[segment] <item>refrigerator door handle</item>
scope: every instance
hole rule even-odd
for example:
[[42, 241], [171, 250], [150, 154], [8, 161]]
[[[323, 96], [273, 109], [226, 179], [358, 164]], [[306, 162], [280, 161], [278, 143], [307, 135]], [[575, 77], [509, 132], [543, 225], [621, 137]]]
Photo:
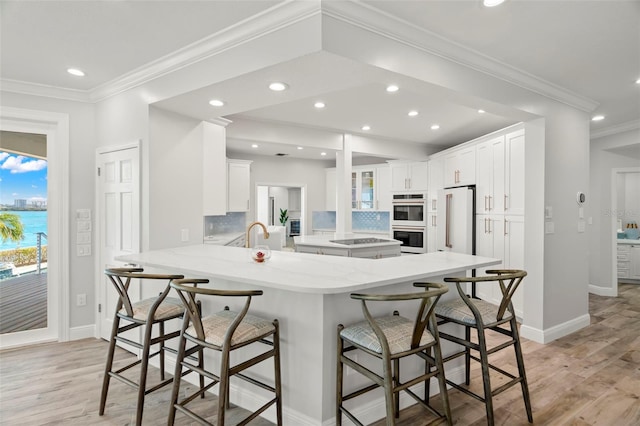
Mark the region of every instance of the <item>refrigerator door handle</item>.
[[450, 234], [451, 212], [451, 201], [454, 194], [448, 193], [450, 194], [446, 194], [446, 203], [445, 210], [446, 214], [445, 235], [445, 246], [448, 248], [453, 248], [450, 239]]

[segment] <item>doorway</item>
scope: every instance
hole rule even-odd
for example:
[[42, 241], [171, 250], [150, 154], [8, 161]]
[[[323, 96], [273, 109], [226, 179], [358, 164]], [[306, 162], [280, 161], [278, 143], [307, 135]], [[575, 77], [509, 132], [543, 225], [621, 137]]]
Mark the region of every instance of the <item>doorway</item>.
[[46, 136], [46, 148], [48, 164], [47, 179], [47, 289], [47, 322], [46, 327], [30, 330], [0, 335], [0, 349], [51, 341], [68, 341], [70, 332], [69, 327], [69, 180], [69, 116], [64, 114], [7, 107], [0, 107], [0, 130], [22, 133], [42, 134]]
[[611, 191], [611, 212], [616, 214], [611, 214], [610, 234], [612, 240], [611, 244], [612, 256], [612, 286], [611, 296], [618, 296], [618, 267], [617, 244], [617, 231], [624, 231], [627, 223], [631, 222], [640, 223], [640, 196], [638, 196], [638, 191], [640, 184], [640, 167], [631, 167], [629, 168], [618, 168], [612, 170]]
[[304, 231], [306, 224], [306, 204], [305, 200], [306, 186], [302, 185], [281, 183], [273, 184], [260, 183], [256, 185], [256, 220], [272, 226], [284, 226], [286, 237], [286, 247], [293, 248], [293, 236], [298, 235], [304, 235]]

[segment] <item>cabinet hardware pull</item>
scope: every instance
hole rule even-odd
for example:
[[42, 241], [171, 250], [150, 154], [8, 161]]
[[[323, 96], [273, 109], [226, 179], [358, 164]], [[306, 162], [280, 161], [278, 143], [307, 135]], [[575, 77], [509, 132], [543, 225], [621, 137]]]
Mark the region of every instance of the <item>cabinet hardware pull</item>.
[[508, 227], [508, 222], [506, 218], [504, 221], [504, 234], [505, 236], [508, 235], [507, 229]]
[[487, 197], [485, 194], [484, 199], [484, 210], [486, 211], [488, 210], [487, 205]]
[[507, 210], [508, 209], [507, 204], [508, 196], [506, 193], [504, 196], [504, 210]]
[[488, 233], [487, 228], [487, 218], [484, 218], [484, 233], [486, 234]]
[[490, 218], [487, 219], [488, 223], [488, 226], [489, 232], [487, 233], [491, 234], [492, 231], [491, 230], [492, 222]]
[[445, 246], [452, 249], [452, 245], [450, 239], [450, 227], [451, 215], [450, 211], [453, 194], [446, 194], [446, 202], [445, 211], [446, 215], [445, 234]]
[[493, 210], [492, 209], [492, 196], [488, 196], [489, 202], [489, 211]]

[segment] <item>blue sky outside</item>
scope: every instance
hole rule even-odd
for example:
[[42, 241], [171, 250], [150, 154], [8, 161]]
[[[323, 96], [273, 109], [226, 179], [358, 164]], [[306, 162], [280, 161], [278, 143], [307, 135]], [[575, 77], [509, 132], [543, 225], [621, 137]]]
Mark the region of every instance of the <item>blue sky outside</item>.
[[27, 205], [32, 205], [33, 201], [44, 201], [46, 204], [47, 194], [47, 161], [41, 159], [0, 151], [0, 204], [10, 206], [14, 206], [14, 199], [23, 199], [27, 200]]

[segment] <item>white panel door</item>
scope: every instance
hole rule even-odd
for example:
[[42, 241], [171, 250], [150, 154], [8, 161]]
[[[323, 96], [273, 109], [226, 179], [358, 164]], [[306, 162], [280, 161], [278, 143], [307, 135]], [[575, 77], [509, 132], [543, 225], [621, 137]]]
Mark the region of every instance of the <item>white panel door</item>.
[[[140, 249], [140, 188], [139, 165], [139, 150], [137, 146], [99, 154], [98, 160], [99, 174], [99, 200], [100, 228], [100, 271], [111, 266], [120, 266], [124, 264], [113, 259], [117, 256], [127, 254], [138, 253]], [[99, 318], [100, 336], [108, 340], [113, 322], [114, 311], [118, 298], [113, 286], [105, 275], [101, 273], [100, 277], [99, 302]], [[134, 298], [141, 296], [133, 292]]]

